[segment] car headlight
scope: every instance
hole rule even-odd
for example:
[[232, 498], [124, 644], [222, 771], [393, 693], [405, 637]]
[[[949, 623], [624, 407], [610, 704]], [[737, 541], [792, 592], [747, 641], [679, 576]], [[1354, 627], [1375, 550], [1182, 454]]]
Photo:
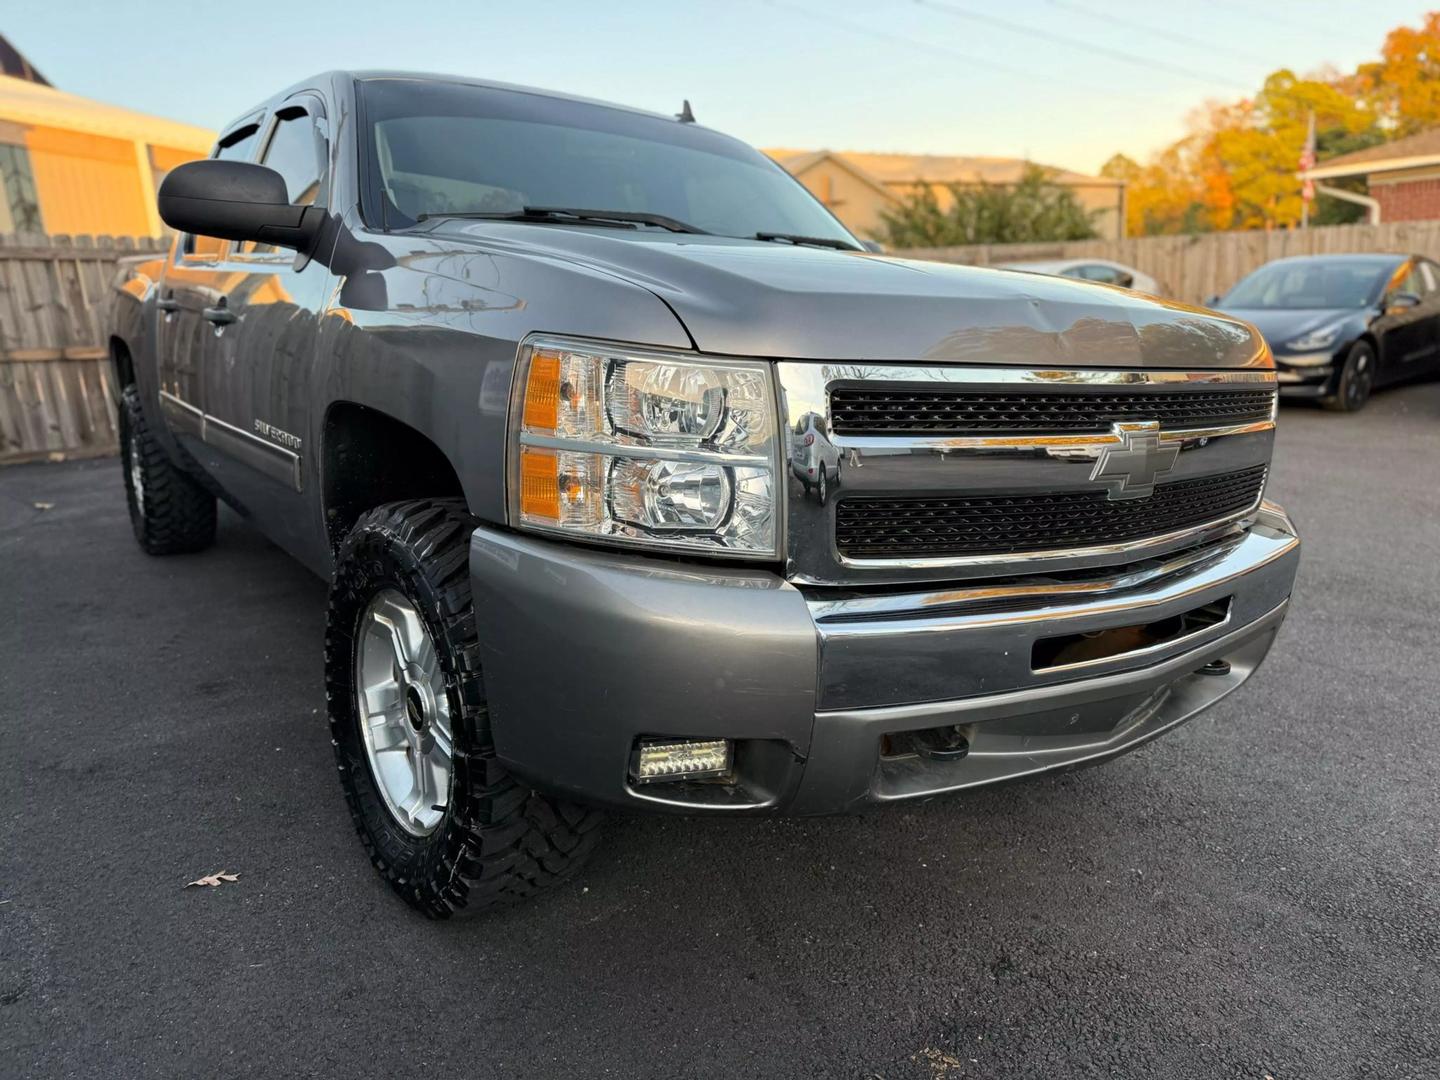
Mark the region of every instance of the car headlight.
[[561, 339], [533, 338], [522, 348], [511, 409], [510, 516], [512, 524], [525, 528], [672, 550], [691, 550], [744, 558], [777, 558], [778, 421], [771, 369], [765, 362], [705, 357]]
[[1323, 349], [1333, 344], [1342, 332], [1339, 324], [1333, 324], [1312, 331], [1286, 343], [1286, 348], [1300, 352]]

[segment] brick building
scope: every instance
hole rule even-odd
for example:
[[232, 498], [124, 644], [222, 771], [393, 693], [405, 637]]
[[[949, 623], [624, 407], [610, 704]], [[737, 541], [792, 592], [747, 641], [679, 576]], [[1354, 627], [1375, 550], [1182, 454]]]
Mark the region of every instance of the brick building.
[[1440, 128], [1433, 128], [1418, 134], [1328, 160], [1300, 175], [1323, 186], [1326, 181], [1345, 178], [1364, 177], [1375, 205], [1371, 207], [1371, 223], [1428, 220], [1440, 219]]

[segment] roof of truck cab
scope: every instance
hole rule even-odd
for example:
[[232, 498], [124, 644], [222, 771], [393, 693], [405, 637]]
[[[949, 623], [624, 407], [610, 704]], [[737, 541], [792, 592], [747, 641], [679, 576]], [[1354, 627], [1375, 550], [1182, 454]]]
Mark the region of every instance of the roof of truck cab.
[[409, 80], [457, 84], [503, 91], [524, 93], [583, 104], [605, 107], [675, 121], [675, 115], [597, 99], [536, 87], [464, 76], [396, 70], [357, 70], [337, 73], [359, 82], [386, 80]]

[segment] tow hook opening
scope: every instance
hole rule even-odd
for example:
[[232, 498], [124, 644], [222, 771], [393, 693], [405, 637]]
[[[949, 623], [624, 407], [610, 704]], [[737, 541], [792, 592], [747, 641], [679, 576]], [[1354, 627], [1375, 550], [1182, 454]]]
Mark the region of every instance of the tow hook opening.
[[936, 761], [954, 761], [962, 759], [970, 752], [970, 732], [968, 726], [956, 725], [945, 726], [886, 734], [882, 737], [881, 756], [888, 758], [917, 756]]

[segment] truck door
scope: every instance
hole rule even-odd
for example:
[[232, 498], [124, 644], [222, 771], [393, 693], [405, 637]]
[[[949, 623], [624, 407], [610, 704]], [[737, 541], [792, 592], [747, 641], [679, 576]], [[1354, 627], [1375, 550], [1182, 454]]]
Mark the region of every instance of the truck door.
[[[309, 422], [319, 317], [333, 281], [321, 260], [297, 258], [295, 251], [247, 241], [232, 247], [222, 265], [222, 293], [212, 299], [213, 334], [205, 354], [206, 439], [221, 486], [284, 547], [300, 557], [324, 524], [312, 519], [302, 494], [315, 475]], [[308, 92], [287, 100], [273, 113], [264, 131], [258, 161], [282, 175], [292, 204], [328, 205], [328, 154], [323, 104]]]
[[[203, 443], [204, 383], [202, 369], [213, 327], [204, 317], [205, 310], [213, 305], [222, 288], [222, 261], [229, 243], [214, 238], [189, 234], [177, 237], [156, 296], [157, 320], [157, 364], [160, 381], [160, 407], [171, 430], [195, 459], [206, 465], [207, 456]], [[223, 160], [249, 160], [258, 146], [259, 123], [252, 116], [221, 138], [211, 156]]]

